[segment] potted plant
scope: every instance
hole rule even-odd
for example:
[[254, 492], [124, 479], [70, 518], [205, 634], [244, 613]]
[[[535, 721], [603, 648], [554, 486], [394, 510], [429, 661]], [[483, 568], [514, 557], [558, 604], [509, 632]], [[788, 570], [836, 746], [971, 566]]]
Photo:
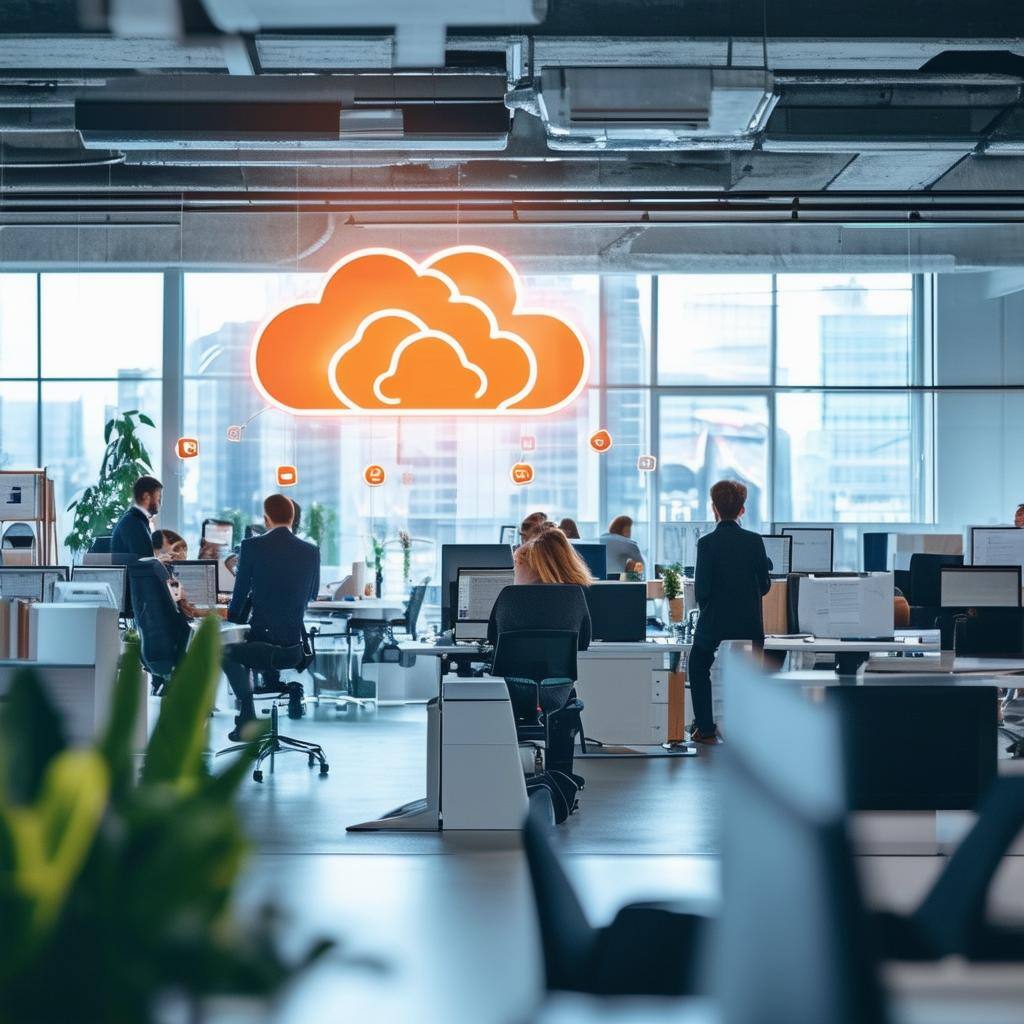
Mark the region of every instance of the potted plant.
[[367, 564], [372, 566], [374, 570], [375, 580], [375, 595], [378, 599], [382, 596], [383, 586], [383, 562], [385, 547], [385, 540], [372, 534], [370, 538], [372, 549], [372, 562], [368, 559]]
[[402, 554], [402, 570], [404, 583], [408, 586], [411, 582], [411, 559], [412, 537], [405, 529], [398, 532], [398, 539]]
[[141, 476], [152, 473], [151, 457], [138, 432], [140, 426], [155, 427], [152, 419], [137, 410], [130, 410], [109, 420], [105, 425], [104, 438], [106, 446], [101, 463], [97, 484], [84, 489], [77, 499], [70, 503], [67, 510], [74, 511], [73, 525], [64, 542], [73, 555], [88, 550], [96, 537], [109, 535], [121, 514], [132, 504], [134, 483]]
[[253, 744], [214, 776], [206, 767], [206, 735], [220, 672], [219, 633], [213, 617], [203, 622], [184, 661], [169, 682], [138, 780], [131, 748], [140, 697], [140, 666], [134, 647], [128, 646], [113, 688], [110, 718], [103, 735], [92, 746], [69, 748], [60, 719], [35, 673], [25, 670], [13, 680], [0, 714], [0, 995], [0, 1024], [71, 1022], [155, 1024], [168, 997], [184, 1002], [197, 1022], [212, 999], [225, 996], [255, 998], [265, 1007], [280, 987], [331, 946], [319, 941], [294, 961], [280, 951], [273, 911], [241, 924], [232, 912], [231, 900], [248, 848], [235, 805], [236, 790], [252, 769]]
[[335, 509], [324, 503], [315, 500], [310, 506], [307, 524], [307, 533], [309, 537], [320, 549], [323, 562], [328, 565], [336, 565], [340, 560], [338, 541], [338, 518]]
[[682, 596], [682, 565], [677, 562], [663, 568], [661, 573], [665, 597], [668, 603], [669, 615], [669, 621], [678, 623], [682, 621], [684, 613]]

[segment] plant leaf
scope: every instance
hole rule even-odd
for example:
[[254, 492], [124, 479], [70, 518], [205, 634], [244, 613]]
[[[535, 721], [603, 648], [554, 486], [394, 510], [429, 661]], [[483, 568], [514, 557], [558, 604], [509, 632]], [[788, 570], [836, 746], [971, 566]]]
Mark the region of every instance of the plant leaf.
[[121, 795], [130, 787], [132, 779], [132, 740], [140, 706], [141, 678], [138, 643], [126, 644], [114, 685], [109, 720], [98, 748], [106, 762], [115, 799]]
[[209, 714], [212, 709], [220, 673], [220, 635], [217, 615], [210, 615], [205, 618], [193, 640], [185, 657], [168, 682], [159, 717], [148, 744], [142, 778], [144, 783], [168, 782], [187, 789], [198, 782], [203, 772], [203, 758]]
[[29, 804], [36, 798], [48, 766], [54, 757], [66, 748], [67, 742], [61, 718], [43, 687], [37, 674], [31, 670], [20, 670], [11, 682], [5, 705], [0, 706], [0, 795], [6, 794], [7, 799], [15, 804]]

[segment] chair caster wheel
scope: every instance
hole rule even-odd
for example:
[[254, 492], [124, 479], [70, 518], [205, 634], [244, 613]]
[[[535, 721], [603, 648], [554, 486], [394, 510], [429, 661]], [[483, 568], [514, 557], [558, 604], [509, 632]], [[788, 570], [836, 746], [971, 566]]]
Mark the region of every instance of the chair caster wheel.
[[252, 776], [254, 782], [261, 783], [263, 780], [263, 772], [257, 769], [253, 771]]
[[327, 777], [329, 769], [329, 765], [325, 763], [321, 765], [319, 773], [320, 777]]

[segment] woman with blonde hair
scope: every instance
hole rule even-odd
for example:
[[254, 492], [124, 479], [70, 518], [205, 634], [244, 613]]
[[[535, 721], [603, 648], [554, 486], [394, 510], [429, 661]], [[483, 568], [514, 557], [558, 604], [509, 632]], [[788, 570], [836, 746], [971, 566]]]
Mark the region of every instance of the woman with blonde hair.
[[593, 581], [587, 566], [561, 530], [555, 529], [546, 529], [516, 550], [514, 560], [515, 584], [571, 584], [588, 587]]

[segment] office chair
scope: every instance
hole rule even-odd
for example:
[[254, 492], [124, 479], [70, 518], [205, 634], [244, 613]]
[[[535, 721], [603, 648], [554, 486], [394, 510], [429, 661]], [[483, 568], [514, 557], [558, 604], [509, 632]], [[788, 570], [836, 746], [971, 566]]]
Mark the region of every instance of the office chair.
[[[848, 807], [842, 759], [840, 722], [835, 709], [811, 703], [788, 689], [769, 682], [749, 659], [729, 649], [721, 654], [730, 726], [730, 744], [723, 749], [722, 838], [722, 901], [713, 932], [714, 988], [722, 1020], [734, 1024], [864, 1024], [882, 1024], [889, 1019], [880, 982], [874, 935], [862, 898], [846, 824]], [[765, 722], [785, 722], [801, 742], [780, 745]]]
[[963, 566], [963, 555], [913, 553], [910, 559], [910, 588], [908, 598], [912, 606], [936, 607], [941, 605], [941, 568], [948, 566]]
[[[310, 768], [318, 764], [320, 777], [328, 775], [329, 767], [322, 745], [279, 734], [279, 712], [277, 698], [273, 698], [269, 709], [263, 710], [263, 714], [270, 714], [271, 730], [259, 739], [252, 775], [253, 781], [262, 782], [264, 778], [262, 767], [265, 760], [270, 759], [270, 772], [274, 771], [275, 755], [288, 752], [304, 753], [307, 757]], [[301, 644], [287, 647], [256, 641], [246, 643], [237, 648], [246, 655], [243, 662], [251, 673], [276, 672], [292, 669], [302, 671], [311, 659]], [[216, 756], [249, 748], [247, 743], [233, 745], [218, 751]]]
[[581, 721], [582, 701], [576, 698], [573, 689], [577, 676], [578, 633], [573, 630], [528, 629], [505, 631], [498, 634], [491, 670], [493, 675], [504, 677], [510, 695], [518, 742], [532, 744], [536, 748], [535, 773], [527, 782], [527, 791], [548, 790], [554, 804], [556, 820], [559, 824], [578, 809], [578, 796], [586, 780], [573, 772], [574, 746], [579, 735], [582, 752], [586, 754], [586, 741]]
[[570, 882], [546, 836], [551, 809], [545, 800], [534, 799], [522, 835], [542, 943], [546, 989], [550, 991], [572, 991], [606, 996], [633, 995], [685, 996], [699, 991], [698, 951], [709, 919], [697, 910], [673, 903], [636, 903], [622, 907], [609, 925], [597, 929], [589, 923]]
[[934, 624], [940, 631], [942, 650], [952, 650], [959, 656], [992, 657], [1024, 657], [1024, 608], [980, 607], [970, 609], [954, 610], [942, 609]]
[[143, 667], [151, 675], [151, 688], [154, 695], [159, 695], [186, 650], [190, 633], [188, 624], [178, 609], [168, 589], [168, 571], [162, 563], [155, 559], [145, 559], [128, 563], [127, 569], [132, 615], [140, 640], [140, 657]]
[[112, 536], [108, 535], [94, 538], [88, 550], [89, 554], [107, 554], [111, 553]]
[[413, 641], [418, 640], [417, 623], [425, 597], [430, 578], [426, 576], [422, 583], [411, 588], [409, 598], [406, 604], [404, 613], [402, 617], [390, 620], [391, 627], [409, 635]]
[[878, 913], [874, 915], [874, 923], [884, 953], [889, 959], [915, 961], [937, 960], [947, 956], [959, 956], [978, 961], [1024, 961], [1024, 928], [995, 925], [986, 922], [986, 897], [992, 881], [1008, 849], [1024, 826], [1024, 776], [1009, 776], [996, 779], [978, 808], [978, 819], [948, 861], [947, 866], [917, 909], [909, 915]]

